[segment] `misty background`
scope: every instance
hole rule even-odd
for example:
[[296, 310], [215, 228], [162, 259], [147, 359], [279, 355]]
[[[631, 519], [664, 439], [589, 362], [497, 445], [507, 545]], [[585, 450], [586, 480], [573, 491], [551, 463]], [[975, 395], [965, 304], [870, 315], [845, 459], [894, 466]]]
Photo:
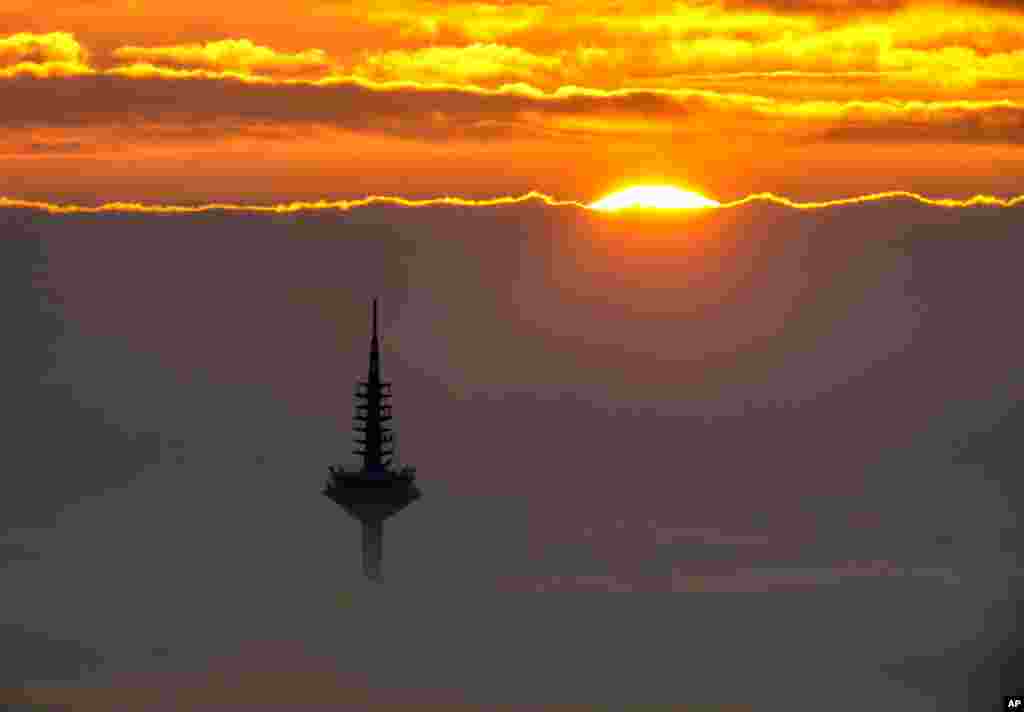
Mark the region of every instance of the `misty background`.
[[[222, 709], [224, 704], [270, 704], [286, 709], [347, 704], [541, 705], [730, 704], [742, 709], [845, 709], [977, 710], [1007, 694], [1021, 594], [1015, 516], [1021, 502], [1019, 436], [1024, 417], [1020, 209], [948, 209], [892, 200], [805, 212], [767, 204], [646, 220], [529, 203], [477, 208], [373, 205], [344, 212], [54, 215], [32, 210], [0, 209], [0, 286], [5, 319], [0, 574], [0, 686], [14, 703], [65, 704], [71, 709]], [[383, 587], [361, 581], [358, 525], [319, 493], [330, 463], [351, 463], [354, 385], [366, 373], [370, 299], [380, 297], [383, 377], [392, 382], [399, 459], [416, 466], [424, 498], [385, 525]]]

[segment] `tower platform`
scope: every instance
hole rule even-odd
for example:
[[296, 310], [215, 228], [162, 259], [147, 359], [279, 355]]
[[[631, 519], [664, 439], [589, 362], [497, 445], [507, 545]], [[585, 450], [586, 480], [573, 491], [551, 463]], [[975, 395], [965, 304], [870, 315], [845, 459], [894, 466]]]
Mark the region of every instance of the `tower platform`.
[[397, 472], [387, 470], [347, 472], [339, 466], [329, 468], [331, 475], [324, 488], [323, 494], [340, 506], [348, 513], [361, 521], [384, 520], [396, 514], [413, 502], [421, 498], [422, 494], [415, 482], [415, 469], [406, 467]]

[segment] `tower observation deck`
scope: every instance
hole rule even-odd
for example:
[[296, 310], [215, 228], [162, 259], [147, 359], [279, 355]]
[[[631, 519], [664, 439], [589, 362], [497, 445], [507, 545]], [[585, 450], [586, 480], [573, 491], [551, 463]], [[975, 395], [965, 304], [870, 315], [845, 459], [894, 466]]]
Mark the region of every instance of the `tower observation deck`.
[[388, 423], [392, 420], [390, 383], [381, 381], [377, 317], [377, 300], [373, 299], [372, 332], [367, 380], [357, 383], [355, 425], [357, 449], [352, 452], [362, 457], [363, 463], [360, 470], [347, 470], [338, 464], [329, 466], [329, 476], [322, 493], [362, 524], [363, 572], [372, 581], [381, 581], [383, 521], [397, 513], [422, 496], [415, 482], [415, 468], [408, 466], [397, 469], [393, 462], [393, 436]]

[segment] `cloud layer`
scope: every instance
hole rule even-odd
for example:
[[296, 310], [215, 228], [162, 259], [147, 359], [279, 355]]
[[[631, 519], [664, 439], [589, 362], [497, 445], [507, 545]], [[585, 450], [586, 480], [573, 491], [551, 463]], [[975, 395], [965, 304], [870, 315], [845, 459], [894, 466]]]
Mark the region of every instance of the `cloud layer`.
[[[23, 207], [1, 207], [7, 304], [15, 310], [7, 402], [16, 410], [2, 464], [19, 496], [7, 498], [4, 581], [8, 625], [18, 624], [19, 667], [4, 670], [6, 688], [46, 679], [76, 680], [75, 661], [92, 665], [75, 690], [28, 684], [25, 701], [107, 705], [153, 692], [182, 706], [262, 697], [266, 702], [363, 694], [370, 700], [436, 699], [444, 703], [617, 702], [730, 702], [771, 707], [811, 701], [853, 679], [850, 705], [964, 709], [974, 691], [993, 689], [992, 650], [1013, 626], [1009, 586], [1020, 556], [1011, 534], [1019, 506], [1020, 334], [1011, 328], [1020, 299], [1020, 207], [946, 208], [895, 197], [810, 211], [758, 200], [730, 209], [662, 218], [615, 216], [539, 201], [411, 206], [379, 201], [339, 211], [51, 214]], [[351, 383], [366, 369], [367, 299], [381, 294], [385, 374], [393, 381], [401, 458], [419, 467], [427, 497], [390, 524], [385, 569], [391, 598], [360, 591], [355, 528], [316, 493], [327, 468], [350, 450]], [[661, 592], [661, 596], [601, 602], [582, 591]], [[728, 601], [710, 594], [721, 590], [759, 591], [763, 595]], [[680, 661], [703, 670], [699, 679], [679, 680]], [[235, 675], [230, 690], [216, 690], [215, 675]]]
[[662, 135], [699, 134], [711, 126], [752, 135], [779, 135], [802, 140], [888, 139], [893, 136], [905, 143], [981, 142], [1018, 143], [1022, 134], [1024, 103], [1006, 99], [990, 101], [792, 101], [752, 95], [691, 90], [604, 90], [569, 87], [546, 93], [523, 84], [508, 85], [496, 90], [447, 84], [375, 83], [355, 79], [279, 80], [197, 69], [171, 69], [148, 64], [134, 64], [98, 74], [52, 78], [21, 76], [0, 79], [0, 87], [11, 100], [0, 109], [0, 123], [13, 127], [87, 127], [106, 124], [148, 122], [175, 125], [208, 126], [223, 120], [254, 124], [311, 124], [361, 131], [387, 133], [437, 140], [532, 135], [557, 141], [562, 135], [592, 138], [625, 134], [650, 139]]

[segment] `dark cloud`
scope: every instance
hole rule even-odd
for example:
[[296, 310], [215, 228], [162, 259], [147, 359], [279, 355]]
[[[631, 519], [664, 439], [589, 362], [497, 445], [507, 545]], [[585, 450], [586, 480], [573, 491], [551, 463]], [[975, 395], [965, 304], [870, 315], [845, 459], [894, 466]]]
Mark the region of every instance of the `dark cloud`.
[[67, 142], [56, 142], [52, 143], [34, 142], [25, 146], [21, 152], [32, 153], [76, 153], [83, 150], [83, 143], [76, 141], [69, 141]]
[[[811, 14], [825, 16], [854, 16], [868, 14], [896, 12], [916, 4], [929, 4], [916, 2], [912, 0], [722, 0], [721, 5], [725, 10], [754, 10], [774, 12], [782, 14]], [[960, 5], [1013, 10], [1024, 10], [1024, 4], [1018, 0], [961, 0], [955, 3]]]
[[[622, 92], [574, 91], [544, 95], [522, 88], [502, 92], [409, 85], [384, 88], [348, 81], [330, 84], [250, 82], [208, 77], [137, 77], [98, 75], [40, 79], [27, 77], [0, 79], [0, 87], [7, 98], [0, 110], [0, 124], [12, 129], [105, 130], [123, 139], [157, 145], [169, 141], [246, 137], [285, 140], [307, 136], [313, 126], [434, 141], [539, 138], [574, 142], [597, 136], [638, 140], [646, 145], [672, 135], [733, 131], [779, 134], [830, 141], [911, 141], [1017, 144], [1023, 122], [1021, 107], [1014, 104], [940, 102], [894, 106], [887, 102], [815, 105], [730, 94], [636, 90]], [[49, 149], [41, 142], [33, 152]]]
[[[8, 623], [0, 625], [0, 634], [4, 641], [4, 649], [18, 653], [6, 656], [7, 660], [0, 673], [0, 704], [4, 704], [4, 709], [19, 709], [11, 705], [17, 702], [31, 703], [31, 698], [16, 691], [26, 682], [33, 681], [45, 684], [47, 680], [75, 679], [103, 661], [102, 657], [96, 652], [73, 640], [63, 640], [44, 633], [27, 629], [19, 625]], [[24, 709], [33, 709], [27, 705]]]
[[[59, 678], [114, 695], [140, 690], [194, 708], [219, 674], [238, 675], [228, 697], [283, 701], [314, 690], [334, 701], [359, 689], [376, 701], [436, 700], [445, 704], [699, 702], [811, 708], [843, 689], [840, 708], [975, 709], [993, 688], [964, 684], [968, 671], [995, 665], [1015, 617], [1006, 584], [1020, 557], [1012, 533], [1021, 501], [1011, 440], [1024, 383], [1018, 376], [1024, 341], [1013, 326], [1020, 301], [1021, 209], [948, 209], [891, 200], [809, 212], [763, 204], [663, 220], [613, 216], [529, 203], [486, 208], [369, 206], [342, 213], [150, 215], [119, 213], [68, 216], [5, 210], [5, 304], [16, 310], [8, 409], [16, 431], [0, 460], [23, 521], [4, 541], [39, 555], [10, 562], [0, 575], [6, 615], [53, 637], [79, 641], [103, 660], [87, 674], [35, 659], [16, 672], [26, 681]], [[317, 493], [329, 463], [348, 459], [353, 383], [365, 369], [368, 299], [382, 297], [383, 369], [394, 385], [400, 456], [419, 467], [426, 497], [387, 525], [384, 590], [368, 591], [359, 583], [357, 529]], [[689, 592], [726, 586], [779, 593], [730, 598]], [[642, 598], [584, 596], [582, 589], [663, 592]], [[543, 587], [562, 596], [499, 596]], [[127, 433], [155, 433], [135, 446]]]
[[897, 143], [904, 144], [927, 143], [1020, 144], [1024, 139], [1024, 107], [993, 106], [980, 110], [959, 110], [930, 120], [877, 122], [872, 124], [858, 123], [832, 128], [824, 132], [822, 138], [826, 141], [860, 143]]
[[240, 120], [248, 122], [315, 123], [355, 130], [417, 136], [450, 135], [453, 131], [478, 129], [487, 119], [508, 120], [528, 111], [551, 115], [628, 115], [654, 112], [682, 120], [703, 101], [695, 96], [681, 103], [668, 94], [640, 92], [617, 95], [573, 95], [555, 98], [534, 98], [521, 94], [496, 94], [454, 89], [397, 88], [378, 91], [354, 82], [318, 86], [311, 84], [255, 84], [226, 79], [196, 78], [134, 78], [114, 76], [79, 76], [53, 80], [19, 77], [0, 81], [7, 99], [0, 111], [0, 124], [11, 126], [46, 126], [61, 127], [137, 121], [177, 125], [220, 120]]
[[1024, 4], [1019, 0], [969, 0], [966, 4], [984, 7], [1012, 10], [1019, 10], [1024, 11]]
[[753, 10], [775, 12], [782, 14], [806, 14], [847, 16], [874, 13], [887, 13], [902, 9], [910, 5], [910, 0], [723, 0], [721, 4], [726, 11]]

